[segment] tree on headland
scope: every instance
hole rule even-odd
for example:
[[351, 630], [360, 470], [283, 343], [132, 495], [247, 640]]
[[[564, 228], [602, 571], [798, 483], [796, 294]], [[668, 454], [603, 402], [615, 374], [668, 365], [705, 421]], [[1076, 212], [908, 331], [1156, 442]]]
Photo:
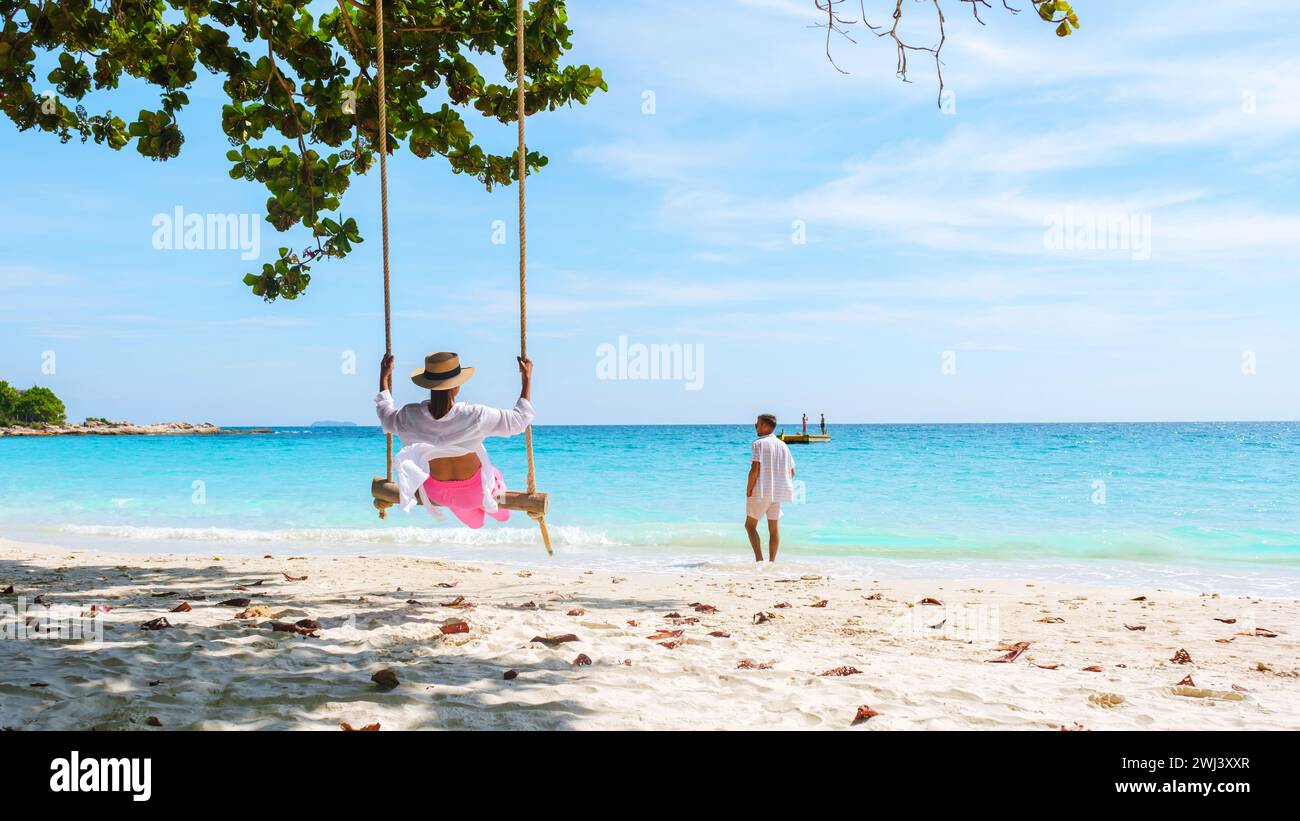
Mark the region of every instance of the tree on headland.
[[[308, 285], [313, 260], [345, 257], [362, 238], [354, 219], [338, 212], [354, 175], [367, 173], [377, 161], [379, 123], [374, 68], [376, 52], [375, 0], [335, 0], [337, 6], [315, 17], [308, 9], [312, 0], [0, 0], [0, 110], [22, 130], [39, 129], [67, 141], [75, 137], [119, 150], [132, 144], [141, 155], [163, 162], [178, 155], [185, 140], [180, 120], [200, 68], [223, 78], [220, 124], [233, 149], [226, 153], [231, 178], [260, 183], [269, 191], [266, 220], [282, 233], [301, 225], [310, 237], [303, 251], [281, 248], [277, 259], [243, 278], [255, 294], [267, 300], [298, 297]], [[487, 188], [510, 184], [517, 175], [517, 156], [487, 153], [477, 142], [460, 114], [466, 108], [505, 124], [517, 121], [517, 102], [512, 87], [486, 80], [471, 58], [498, 55], [509, 80], [515, 79], [515, 0], [392, 0], [384, 5], [387, 123], [389, 153], [404, 149], [419, 158], [442, 155], [455, 173], [471, 175]], [[598, 68], [560, 64], [571, 37], [564, 0], [535, 0], [527, 10], [525, 60], [527, 114], [585, 101], [597, 90], [608, 90]], [[128, 122], [108, 108], [92, 113], [82, 101], [121, 99], [120, 83], [133, 79], [158, 89], [157, 109], [143, 109]], [[43, 93], [34, 88], [38, 62], [55, 66], [45, 75], [54, 90]], [[526, 163], [529, 174], [547, 165], [547, 157], [529, 150]]]
[[18, 390], [14, 388], [6, 381], [0, 379], [0, 426], [11, 424], [13, 407], [20, 395]]
[[49, 389], [37, 386], [24, 390], [16, 390], [6, 382], [0, 380], [0, 424], [6, 425], [19, 424], [27, 425], [36, 424], [63, 424], [66, 420], [66, 409], [64, 403]]

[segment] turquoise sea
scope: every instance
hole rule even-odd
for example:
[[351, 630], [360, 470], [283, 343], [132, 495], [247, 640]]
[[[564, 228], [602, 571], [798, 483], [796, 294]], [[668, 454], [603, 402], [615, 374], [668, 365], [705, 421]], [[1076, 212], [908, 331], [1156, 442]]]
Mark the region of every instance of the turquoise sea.
[[[834, 425], [831, 443], [793, 447], [804, 501], [787, 505], [781, 556], [792, 566], [862, 574], [1066, 579], [1266, 595], [1300, 595], [1300, 423], [1169, 423], [1138, 424]], [[751, 427], [737, 426], [545, 426], [535, 429], [539, 486], [551, 494], [556, 559], [545, 558], [532, 522], [521, 515], [478, 531], [435, 522], [420, 510], [379, 520], [369, 498], [369, 478], [384, 471], [383, 437], [378, 428], [276, 428], [273, 433], [215, 436], [0, 438], [0, 535], [16, 539], [153, 552], [278, 552], [403, 553], [481, 561], [548, 562], [599, 568], [725, 571], [751, 561], [741, 525]], [[523, 438], [487, 442], [512, 488], [523, 486]]]

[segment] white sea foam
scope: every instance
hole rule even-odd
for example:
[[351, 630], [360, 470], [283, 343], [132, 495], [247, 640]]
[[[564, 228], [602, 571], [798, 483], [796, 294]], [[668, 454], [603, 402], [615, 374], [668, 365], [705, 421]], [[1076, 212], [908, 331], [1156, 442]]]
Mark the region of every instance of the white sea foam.
[[[463, 528], [424, 528], [412, 527], [364, 529], [360, 528], [297, 528], [273, 530], [262, 530], [208, 527], [150, 527], [126, 525], [65, 525], [59, 529], [67, 533], [134, 541], [266, 543], [365, 544], [444, 544], [476, 547], [541, 543], [538, 528], [520, 528], [508, 527], [474, 530]], [[604, 534], [572, 526], [549, 527], [553, 545], [602, 547], [617, 545]]]

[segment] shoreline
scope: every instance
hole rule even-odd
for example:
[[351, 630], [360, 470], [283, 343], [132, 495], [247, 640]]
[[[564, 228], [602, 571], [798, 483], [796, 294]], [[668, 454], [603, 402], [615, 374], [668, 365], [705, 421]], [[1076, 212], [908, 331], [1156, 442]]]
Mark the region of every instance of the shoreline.
[[[64, 525], [52, 530], [13, 528], [0, 538], [72, 550], [82, 549], [135, 556], [259, 556], [269, 551], [289, 551], [321, 558], [356, 556], [426, 559], [441, 553], [456, 561], [513, 566], [533, 561], [554, 569], [591, 568], [612, 572], [725, 574], [750, 571], [755, 565], [741, 536], [713, 547], [637, 544], [614, 541], [575, 525], [551, 528], [557, 556], [545, 557], [534, 528], [522, 525], [473, 531], [460, 528], [433, 528], [417, 525], [392, 528], [295, 528], [268, 531], [218, 527], [110, 525]], [[1241, 560], [1189, 559], [1163, 563], [1149, 559], [1093, 555], [1039, 557], [944, 554], [901, 556], [862, 551], [839, 554], [815, 552], [813, 547], [786, 544], [775, 567], [861, 580], [869, 578], [1020, 582], [1035, 581], [1100, 588], [1156, 587], [1184, 593], [1214, 593], [1300, 601], [1300, 569], [1292, 564]]]
[[[849, 728], [859, 705], [880, 714], [852, 729], [1300, 729], [1300, 611], [1297, 600], [1001, 580], [849, 579], [774, 564], [728, 573], [618, 572], [547, 565], [539, 555], [501, 564], [398, 556], [296, 555], [294, 545], [268, 544], [260, 555], [151, 556], [0, 540], [0, 589], [15, 585], [0, 605], [12, 609], [18, 597], [85, 610], [106, 607], [102, 646], [58, 640], [9, 641], [11, 662], [0, 674], [0, 726], [37, 729], [146, 729], [152, 716], [166, 729], [336, 729], [340, 721], [392, 729], [479, 728], [669, 729]], [[270, 622], [316, 622], [314, 636], [274, 631]], [[400, 685], [382, 690], [369, 678], [384, 667], [394, 669]], [[161, 616], [174, 624], [169, 630], [140, 630], [140, 625]], [[248, 597], [252, 616], [218, 602]], [[567, 634], [578, 639], [549, 646], [531, 639]], [[185, 600], [191, 611], [170, 612]], [[1189, 663], [1173, 660], [1186, 649]]]
[[0, 427], [0, 437], [96, 436], [191, 435], [267, 434], [275, 432], [270, 428], [230, 429], [221, 428], [209, 422], [201, 423], [173, 422], [138, 425], [124, 422], [97, 423], [87, 424], [69, 424], [34, 427], [19, 425]]

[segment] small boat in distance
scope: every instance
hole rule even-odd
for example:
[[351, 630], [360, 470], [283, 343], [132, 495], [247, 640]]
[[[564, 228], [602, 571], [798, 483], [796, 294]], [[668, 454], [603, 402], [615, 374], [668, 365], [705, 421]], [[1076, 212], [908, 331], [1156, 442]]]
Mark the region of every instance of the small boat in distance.
[[787, 433], [783, 431], [778, 435], [782, 441], [789, 444], [808, 444], [829, 442], [832, 437], [828, 434], [798, 433]]

